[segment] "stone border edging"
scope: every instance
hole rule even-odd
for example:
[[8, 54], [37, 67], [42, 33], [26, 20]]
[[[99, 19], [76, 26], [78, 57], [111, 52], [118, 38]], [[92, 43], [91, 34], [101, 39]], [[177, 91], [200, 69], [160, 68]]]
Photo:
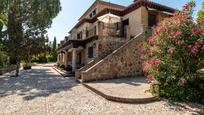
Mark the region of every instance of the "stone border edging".
[[8, 68], [4, 68], [0, 69], [0, 75], [3, 75], [10, 72], [15, 70], [15, 67], [12, 67]]
[[89, 85], [85, 84], [87, 83], [82, 83], [83, 86], [84, 84], [84, 86], [97, 94], [110, 101], [125, 103], [140, 104], [153, 103], [151, 102], [159, 101], [159, 99], [154, 98], [156, 97], [144, 98], [125, 98], [119, 97], [108, 95], [94, 88]]
[[56, 71], [63, 77], [69, 77], [67, 74], [63, 72], [59, 69], [55, 67], [51, 67]]

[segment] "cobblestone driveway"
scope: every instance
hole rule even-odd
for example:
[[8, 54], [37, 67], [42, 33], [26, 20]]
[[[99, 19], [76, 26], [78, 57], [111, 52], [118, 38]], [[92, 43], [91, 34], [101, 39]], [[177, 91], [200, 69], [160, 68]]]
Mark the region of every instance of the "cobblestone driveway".
[[0, 76], [0, 115], [90, 115], [88, 114], [95, 115], [149, 115], [153, 114], [156, 115], [180, 115], [199, 114], [203, 114], [203, 107], [198, 107], [194, 108], [190, 105], [180, 104], [175, 104], [169, 103], [165, 101], [156, 102], [148, 104], [124, 104], [112, 102], [106, 100], [92, 92], [87, 89], [80, 84], [76, 83], [74, 78], [63, 78], [54, 70], [50, 67], [44, 66], [35, 66], [31, 71], [27, 71], [22, 73], [23, 76], [19, 78], [13, 78], [6, 76]]

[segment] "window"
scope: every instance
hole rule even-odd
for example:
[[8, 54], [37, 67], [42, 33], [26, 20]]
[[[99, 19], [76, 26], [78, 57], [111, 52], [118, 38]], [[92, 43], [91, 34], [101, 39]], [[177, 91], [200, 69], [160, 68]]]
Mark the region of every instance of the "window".
[[93, 18], [96, 14], [96, 8], [92, 13]]
[[89, 18], [91, 18], [95, 16], [96, 16], [96, 9], [92, 12], [91, 12], [89, 16], [91, 17]]
[[88, 58], [93, 58], [93, 47], [89, 47], [88, 50]]
[[129, 24], [129, 19], [125, 19], [127, 20], [123, 20], [122, 23], [124, 26], [130, 25]]
[[121, 36], [127, 38], [125, 37], [129, 37], [127, 35], [128, 29], [127, 31], [127, 26], [129, 26], [129, 19], [125, 19], [127, 20], [123, 20], [122, 22], [121, 35]]
[[82, 32], [81, 32], [77, 34], [77, 39], [82, 39]]
[[148, 14], [148, 26], [151, 27], [155, 26], [157, 23], [157, 19], [155, 18], [157, 18], [155, 14]]

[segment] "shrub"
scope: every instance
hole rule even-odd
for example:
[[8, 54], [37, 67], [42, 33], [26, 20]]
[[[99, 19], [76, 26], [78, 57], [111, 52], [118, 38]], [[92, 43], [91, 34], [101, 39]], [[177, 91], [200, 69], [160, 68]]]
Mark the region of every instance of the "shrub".
[[159, 95], [173, 100], [190, 101], [200, 102], [204, 104], [204, 75], [197, 73], [197, 69], [203, 68], [201, 62], [204, 58], [203, 54], [204, 52], [204, 30], [195, 23], [194, 22], [191, 16], [195, 3], [191, 2], [184, 6], [184, 10], [181, 12], [176, 12], [173, 17], [164, 20], [155, 28], [153, 36], [144, 44], [144, 49], [142, 53], [143, 65], [143, 70], [147, 76], [148, 81], [155, 81], [159, 82]]
[[39, 61], [38, 57], [33, 57], [31, 61], [31, 63], [39, 63]]
[[48, 62], [56, 62], [56, 60], [54, 56], [52, 55], [48, 55], [47, 58]]
[[61, 67], [59, 68], [65, 69], [65, 65], [63, 64], [59, 66]]
[[47, 63], [48, 61], [46, 57], [44, 56], [40, 56], [39, 59], [39, 63]]
[[0, 66], [2, 66], [2, 67], [7, 65], [8, 63], [8, 57], [5, 52], [1, 52], [0, 50]]
[[29, 65], [23, 67], [25, 71], [26, 70], [30, 70], [32, 67]]
[[64, 69], [67, 71], [72, 71], [72, 66], [70, 65], [66, 65], [68, 66]]
[[33, 64], [33, 62], [42, 63], [47, 63], [48, 61], [48, 59], [44, 56], [40, 56], [36, 57], [33, 57], [31, 61]]

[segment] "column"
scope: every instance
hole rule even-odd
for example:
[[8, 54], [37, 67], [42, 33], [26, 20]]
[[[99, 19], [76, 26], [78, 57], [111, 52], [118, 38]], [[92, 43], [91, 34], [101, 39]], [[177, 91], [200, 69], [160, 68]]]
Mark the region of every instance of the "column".
[[67, 51], [65, 51], [64, 58], [64, 62], [66, 68], [68, 64], [67, 59]]
[[76, 50], [78, 49], [74, 48], [73, 47], [72, 56], [72, 72], [75, 72], [76, 66], [77, 57]]
[[59, 54], [57, 54], [57, 63], [59, 63]]
[[81, 64], [84, 64], [84, 49], [81, 53]]
[[59, 62], [61, 65], [61, 52], [59, 55]]

